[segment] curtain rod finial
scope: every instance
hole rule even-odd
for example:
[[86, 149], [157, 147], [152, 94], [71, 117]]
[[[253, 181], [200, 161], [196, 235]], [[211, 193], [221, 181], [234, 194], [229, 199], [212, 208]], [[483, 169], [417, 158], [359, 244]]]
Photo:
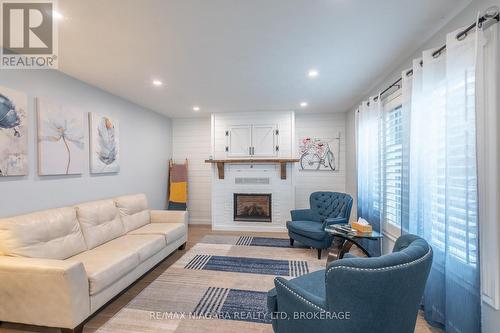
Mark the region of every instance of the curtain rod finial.
[[485, 10], [485, 15], [484, 15], [487, 19], [491, 19], [497, 17], [498, 17], [500, 11], [498, 6], [491, 6]]

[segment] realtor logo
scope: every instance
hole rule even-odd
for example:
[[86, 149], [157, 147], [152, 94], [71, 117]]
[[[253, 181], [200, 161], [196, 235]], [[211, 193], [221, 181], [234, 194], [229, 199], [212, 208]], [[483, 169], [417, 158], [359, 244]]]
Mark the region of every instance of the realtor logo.
[[56, 23], [54, 19], [54, 5], [53, 1], [37, 1], [25, 2], [10, 0], [0, 0], [1, 6], [1, 35], [2, 39], [1, 60], [0, 65], [2, 69], [30, 69], [57, 68], [57, 39], [55, 35], [56, 29]]

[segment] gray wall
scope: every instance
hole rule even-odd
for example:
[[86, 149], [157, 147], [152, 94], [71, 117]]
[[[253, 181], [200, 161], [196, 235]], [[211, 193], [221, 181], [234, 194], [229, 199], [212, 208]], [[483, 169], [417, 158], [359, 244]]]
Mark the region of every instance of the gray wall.
[[[476, 20], [478, 11], [483, 11], [491, 6], [500, 6], [500, 0], [473, 0], [470, 5], [463, 10], [427, 41], [425, 41], [419, 49], [408, 59], [403, 59], [400, 65], [391, 73], [374, 85], [374, 88], [362, 99], [365, 100], [370, 96], [378, 94], [378, 92], [386, 87], [400, 77], [403, 70], [411, 67], [411, 61], [415, 58], [421, 57], [422, 51], [428, 49], [441, 46], [445, 41], [446, 34], [462, 27], [467, 26]], [[500, 311], [494, 309], [484, 302], [482, 307], [483, 325], [483, 333], [490, 333], [497, 332], [500, 325]], [[348, 172], [347, 179], [347, 187], [354, 186], [355, 173], [356, 171], [355, 164], [351, 158], [351, 162], [347, 167]], [[346, 133], [355, 133], [354, 128], [354, 121], [346, 121]], [[349, 110], [347, 119], [354, 118], [354, 110]], [[349, 154], [354, 154], [355, 150], [347, 148]], [[500, 234], [498, 240], [500, 242]]]
[[[29, 175], [25, 177], [0, 177], [0, 217], [8, 216], [104, 198], [131, 193], [142, 192], [146, 193], [151, 207], [157, 209], [164, 208], [166, 200], [168, 159], [171, 155], [171, 124], [170, 119], [56, 71], [50, 70], [3, 70], [0, 74], [0, 85], [26, 92], [28, 96], [29, 150]], [[118, 174], [90, 175], [88, 165], [88, 154], [84, 173], [80, 176], [38, 176], [37, 160], [35, 97], [45, 97], [61, 104], [79, 108], [83, 113], [94, 112], [107, 114], [118, 119], [120, 128], [120, 160], [121, 170]], [[88, 129], [86, 130], [86, 149], [88, 153]], [[88, 117], [85, 117], [85, 126], [88, 126]]]

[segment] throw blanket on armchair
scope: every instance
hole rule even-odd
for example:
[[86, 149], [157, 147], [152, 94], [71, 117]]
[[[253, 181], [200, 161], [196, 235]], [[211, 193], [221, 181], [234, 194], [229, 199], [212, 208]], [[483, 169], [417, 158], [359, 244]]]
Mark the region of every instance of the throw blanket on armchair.
[[175, 164], [171, 159], [169, 165], [169, 191], [168, 210], [187, 210], [187, 171], [188, 163], [186, 158], [185, 164]]

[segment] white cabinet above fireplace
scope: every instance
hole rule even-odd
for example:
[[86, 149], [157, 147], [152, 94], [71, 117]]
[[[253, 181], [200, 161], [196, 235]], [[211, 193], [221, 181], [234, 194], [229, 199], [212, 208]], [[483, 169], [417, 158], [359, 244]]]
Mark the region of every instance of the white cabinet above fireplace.
[[252, 125], [237, 125], [229, 128], [226, 132], [227, 142], [226, 147], [227, 157], [246, 157], [251, 155], [252, 137]]
[[226, 141], [226, 157], [230, 158], [255, 157], [273, 157], [278, 155], [279, 147], [279, 132], [276, 125], [258, 125], [253, 124], [249, 125], [237, 125], [231, 126], [225, 131]]
[[262, 157], [276, 156], [279, 149], [278, 142], [279, 133], [275, 125], [252, 125], [252, 145], [253, 149], [252, 154], [253, 156]]

